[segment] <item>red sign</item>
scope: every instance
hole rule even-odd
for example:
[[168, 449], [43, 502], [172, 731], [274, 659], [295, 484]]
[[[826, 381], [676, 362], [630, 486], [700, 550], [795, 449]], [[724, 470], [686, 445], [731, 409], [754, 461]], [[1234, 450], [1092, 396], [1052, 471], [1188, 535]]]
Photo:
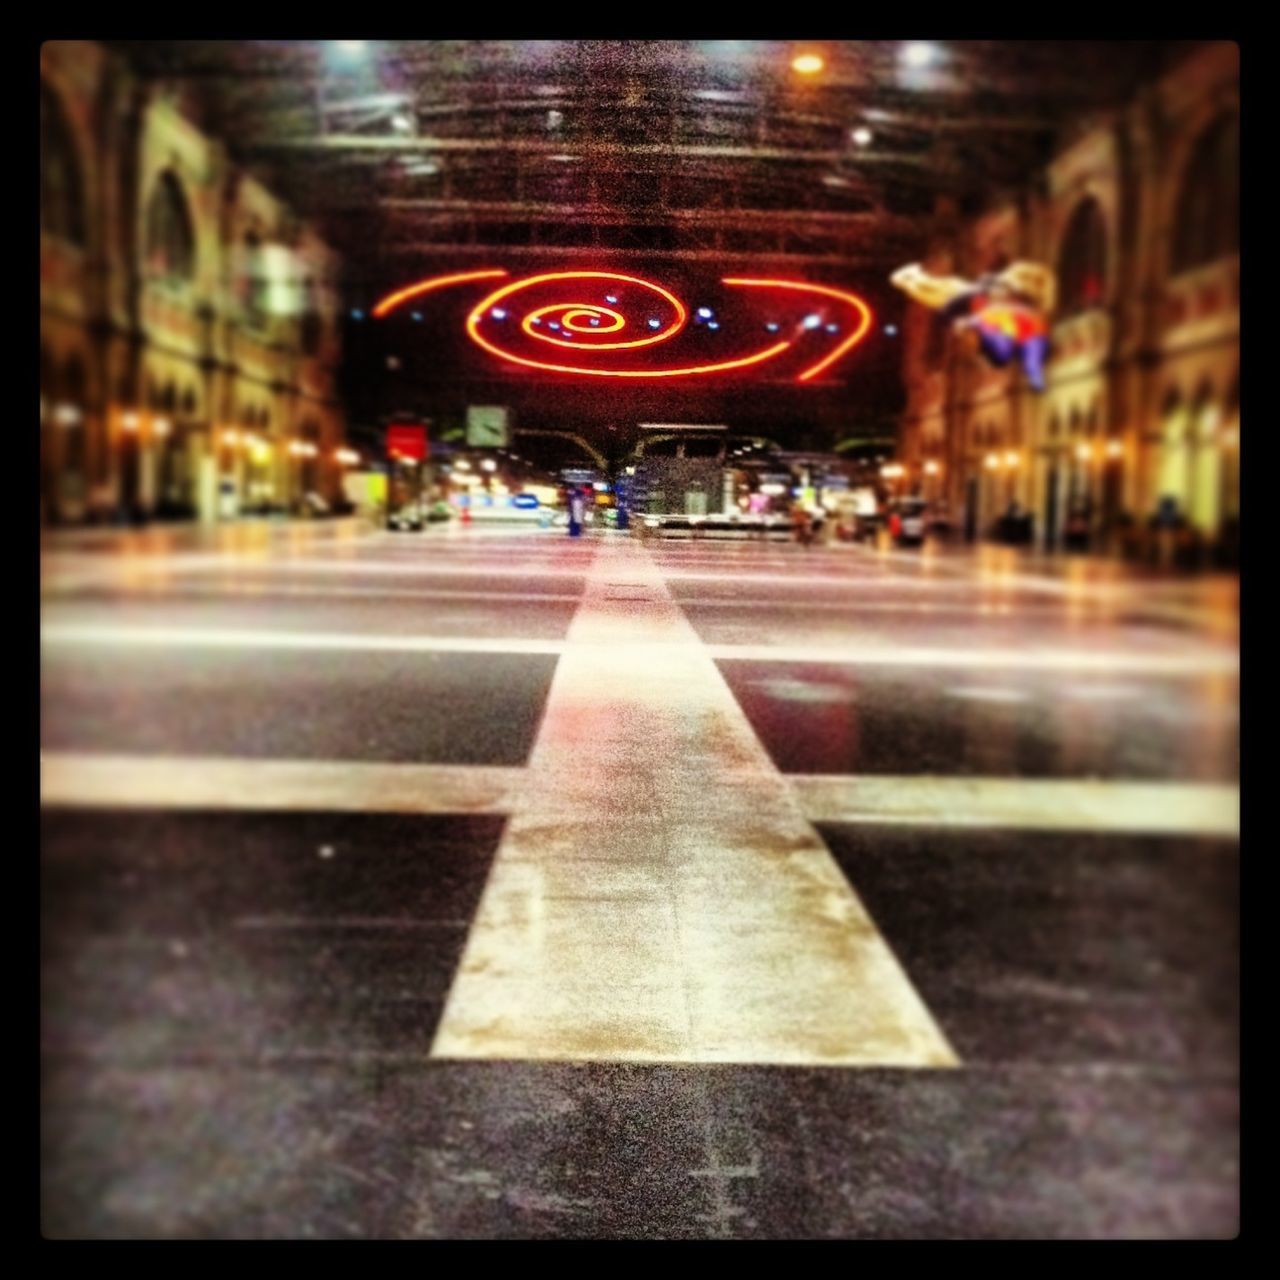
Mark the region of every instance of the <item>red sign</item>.
[[396, 424], [387, 427], [386, 446], [388, 457], [396, 457], [422, 461], [429, 455], [426, 430], [425, 426], [414, 424]]

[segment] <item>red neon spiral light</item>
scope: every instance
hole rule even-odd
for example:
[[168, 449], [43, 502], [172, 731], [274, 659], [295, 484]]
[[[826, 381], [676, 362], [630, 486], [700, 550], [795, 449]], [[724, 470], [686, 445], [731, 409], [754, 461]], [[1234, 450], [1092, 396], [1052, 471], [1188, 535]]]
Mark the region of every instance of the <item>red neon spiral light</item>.
[[[640, 288], [650, 293], [667, 316], [655, 331], [636, 338], [598, 339], [625, 332], [630, 325], [624, 313], [590, 300], [576, 299], [551, 302], [528, 311], [518, 324], [526, 338], [584, 353], [599, 351], [615, 352], [654, 346], [677, 336], [688, 326], [689, 310], [678, 297], [660, 285], [640, 277], [613, 272], [584, 270], [548, 272], [515, 280], [497, 288], [472, 308], [465, 322], [468, 337], [486, 351], [504, 361], [546, 371], [584, 376], [650, 379], [702, 375], [754, 366], [774, 358], [796, 345], [793, 338], [785, 338], [764, 349], [734, 359], [665, 368], [610, 368], [537, 359], [512, 351], [484, 334], [481, 327], [488, 314], [524, 291], [556, 282], [609, 281]], [[731, 277], [723, 279], [724, 286], [815, 294], [851, 307], [857, 319], [853, 332], [831, 352], [796, 376], [798, 382], [810, 381], [851, 351], [869, 331], [873, 314], [860, 297], [848, 291], [801, 281]], [[373, 316], [382, 318], [408, 300], [453, 285], [500, 278], [510, 274], [501, 268], [431, 277], [385, 296], [373, 309]], [[797, 339], [803, 326], [796, 326]]]

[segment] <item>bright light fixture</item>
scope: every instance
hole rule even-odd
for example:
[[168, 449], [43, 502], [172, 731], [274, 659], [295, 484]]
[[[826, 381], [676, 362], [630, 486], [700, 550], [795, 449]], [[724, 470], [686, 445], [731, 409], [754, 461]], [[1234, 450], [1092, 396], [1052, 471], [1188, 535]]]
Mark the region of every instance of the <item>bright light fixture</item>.
[[872, 131], [864, 125], [853, 130], [852, 135], [853, 141], [859, 146], [864, 147], [869, 146], [873, 138]]
[[908, 41], [903, 44], [900, 55], [903, 63], [908, 67], [915, 69], [922, 69], [929, 66], [936, 60], [938, 49], [931, 41]]
[[807, 53], [796, 56], [792, 63], [792, 67], [797, 73], [809, 75], [814, 74], [822, 70], [824, 66], [824, 61], [819, 55], [812, 53]]

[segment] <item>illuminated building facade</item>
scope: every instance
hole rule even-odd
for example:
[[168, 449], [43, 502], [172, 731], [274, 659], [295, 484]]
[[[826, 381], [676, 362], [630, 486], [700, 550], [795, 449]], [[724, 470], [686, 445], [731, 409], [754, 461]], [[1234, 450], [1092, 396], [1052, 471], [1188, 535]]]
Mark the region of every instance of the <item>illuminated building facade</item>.
[[93, 42], [53, 41], [41, 48], [41, 303], [40, 330], [41, 514], [50, 523], [157, 517], [214, 519], [237, 511], [294, 507], [310, 492], [331, 500], [340, 492], [344, 425], [333, 382], [339, 353], [338, 259], [316, 234], [256, 179], [233, 165], [225, 146], [201, 130], [198, 109], [187, 95], [135, 79], [119, 59]]
[[1239, 548], [1239, 67], [1235, 44], [1204, 46], [1160, 82], [1147, 86], [1113, 117], [1082, 123], [1034, 183], [968, 220], [940, 205], [938, 233], [926, 269], [972, 278], [1018, 258], [1052, 264], [1060, 288], [1046, 392], [1037, 395], [1016, 371], [991, 369], [933, 314], [912, 305], [904, 333], [904, 369], [908, 400], [902, 423], [902, 455], [914, 487], [965, 515], [978, 537], [988, 533], [1013, 500], [1034, 515], [1037, 544], [1056, 549], [1074, 533], [1080, 545], [1117, 554], [1143, 555], [1151, 547], [1151, 521], [1161, 508], [1180, 530], [1180, 543], [1193, 562], [1233, 563]]

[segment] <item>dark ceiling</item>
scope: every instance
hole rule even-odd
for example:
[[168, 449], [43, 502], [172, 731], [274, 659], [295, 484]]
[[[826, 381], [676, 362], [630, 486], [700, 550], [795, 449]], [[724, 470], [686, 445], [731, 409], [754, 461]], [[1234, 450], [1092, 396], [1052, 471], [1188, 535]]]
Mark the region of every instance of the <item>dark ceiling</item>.
[[[678, 259], [843, 269], [890, 268], [921, 247], [940, 194], [973, 209], [994, 189], [1023, 184], [1063, 130], [1122, 100], [1187, 49], [1179, 42], [950, 42], [931, 45], [932, 62], [914, 67], [905, 42], [612, 41], [118, 42], [117, 46], [144, 76], [181, 82], [211, 127], [325, 231], [373, 290], [411, 278], [416, 269], [488, 259], [547, 259], [588, 249], [613, 259]], [[801, 52], [818, 52], [826, 64], [816, 75], [800, 75], [791, 62]]]

